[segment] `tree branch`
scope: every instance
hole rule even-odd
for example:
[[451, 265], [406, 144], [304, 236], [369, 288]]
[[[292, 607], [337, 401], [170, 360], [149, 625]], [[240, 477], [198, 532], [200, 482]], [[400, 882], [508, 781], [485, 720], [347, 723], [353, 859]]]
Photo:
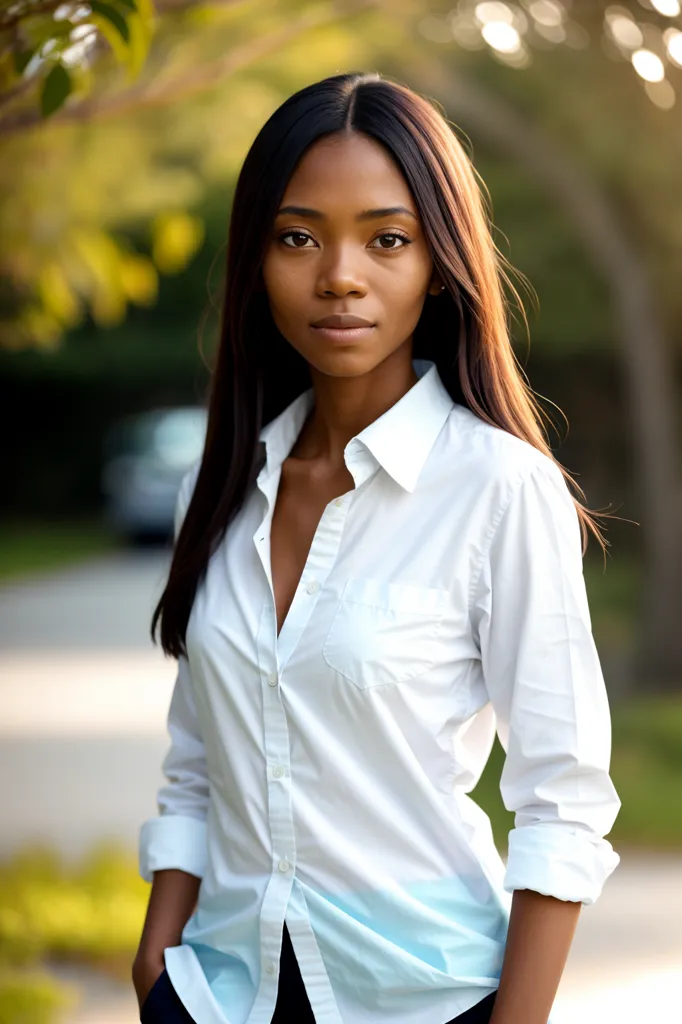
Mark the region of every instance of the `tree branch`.
[[[0, 32], [8, 31], [18, 26], [30, 18], [41, 16], [52, 13], [69, 0], [41, 0], [33, 4], [26, 4], [20, 9], [4, 15], [0, 11]], [[154, 4], [157, 14], [178, 13], [199, 5], [202, 0], [158, 0]], [[244, 0], [211, 0], [210, 6], [230, 6], [236, 3], [244, 2]], [[87, 0], [83, 0], [86, 4]]]
[[[304, 32], [381, 5], [381, 0], [357, 0], [342, 11], [326, 5], [309, 10], [283, 28], [234, 48], [216, 60], [192, 68], [172, 79], [151, 79], [109, 96], [89, 97], [67, 105], [49, 119], [49, 125], [120, 115], [132, 109], [166, 105], [213, 88], [236, 71], [276, 51]], [[20, 110], [0, 117], [0, 134], [5, 135], [17, 133], [45, 123], [38, 110]]]
[[[64, 4], [65, 0], [47, 0], [33, 8], [27, 8], [4, 21], [0, 20], [0, 33], [12, 31], [16, 34], [22, 23], [34, 16], [43, 15], [52, 12]], [[24, 95], [39, 83], [42, 77], [40, 69], [28, 78], [23, 77], [5, 91], [0, 93], [0, 110], [5, 108]], [[181, 14], [202, 4], [202, 0], [156, 0], [155, 7], [157, 15], [168, 15]], [[210, 0], [210, 6], [225, 8], [247, 2], [247, 0]], [[91, 56], [109, 51], [109, 46], [100, 35]], [[7, 117], [7, 123], [11, 132], [13, 118]], [[9, 50], [20, 49], [15, 41], [14, 45], [10, 44]], [[0, 121], [0, 130], [4, 127], [5, 119]], [[35, 116], [36, 123], [41, 120], [40, 116]], [[17, 111], [16, 118], [21, 116]], [[83, 19], [84, 24], [88, 19]]]

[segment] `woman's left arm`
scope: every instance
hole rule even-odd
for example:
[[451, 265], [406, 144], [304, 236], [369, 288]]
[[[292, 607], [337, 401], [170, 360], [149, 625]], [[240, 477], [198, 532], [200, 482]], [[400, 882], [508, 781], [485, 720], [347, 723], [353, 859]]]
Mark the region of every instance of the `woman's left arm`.
[[529, 890], [515, 890], [512, 899], [512, 906], [501, 977], [490, 1024], [546, 1024], [559, 986], [575, 931], [582, 903], [565, 901]]
[[505, 806], [515, 813], [514, 828], [510, 831], [504, 889], [514, 894], [505, 955], [491, 1024], [546, 1024], [578, 922], [581, 905], [594, 903], [620, 859], [604, 836], [610, 831], [621, 804], [610, 777], [611, 725], [607, 694], [593, 636], [583, 573], [580, 528], [576, 507], [560, 470], [550, 458], [541, 455], [503, 497], [472, 593], [471, 612], [480, 652], [484, 681], [496, 714], [498, 736], [506, 755], [499, 786]]

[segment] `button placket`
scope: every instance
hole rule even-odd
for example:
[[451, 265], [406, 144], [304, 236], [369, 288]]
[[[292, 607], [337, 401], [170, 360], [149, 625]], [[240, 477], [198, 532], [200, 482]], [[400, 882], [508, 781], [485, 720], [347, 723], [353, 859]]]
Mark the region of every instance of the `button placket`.
[[[268, 792], [270, 847], [272, 854], [272, 866], [261, 909], [261, 955], [262, 987], [257, 1000], [270, 1015], [276, 998], [277, 974], [277, 952], [280, 947], [281, 924], [288, 904], [293, 880], [296, 851], [290, 788], [288, 784], [290, 747], [286, 715], [280, 689], [282, 669], [273, 640], [273, 612], [272, 601], [264, 602], [258, 638], [259, 660], [262, 666], [262, 690], [265, 768]], [[282, 870], [279, 865], [286, 861], [287, 870]]]
[[[286, 710], [282, 692], [283, 678], [287, 662], [314, 610], [327, 578], [336, 560], [351, 496], [343, 501], [330, 504], [323, 514], [313, 539], [298, 589], [281, 630], [277, 635], [276, 611], [272, 591], [263, 608], [259, 638], [259, 654], [262, 667], [265, 754], [269, 797], [269, 827], [272, 857], [272, 868], [261, 910], [261, 955], [263, 989], [256, 1002], [270, 1013], [268, 994], [277, 984], [277, 961], [273, 959], [276, 939], [281, 933], [281, 923], [286, 915], [296, 874], [296, 840], [292, 805], [290, 747]], [[259, 552], [267, 559], [267, 528], [257, 536], [264, 536]]]

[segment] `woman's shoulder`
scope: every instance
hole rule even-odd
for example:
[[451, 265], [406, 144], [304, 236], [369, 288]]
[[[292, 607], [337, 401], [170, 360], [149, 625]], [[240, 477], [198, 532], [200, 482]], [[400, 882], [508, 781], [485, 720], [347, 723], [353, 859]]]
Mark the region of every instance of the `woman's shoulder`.
[[465, 406], [457, 405], [453, 415], [453, 429], [451, 435], [458, 462], [465, 465], [467, 473], [474, 473], [481, 484], [499, 487], [514, 487], [536, 472], [550, 477], [555, 483], [564, 481], [560, 468], [553, 458], [528, 441], [499, 426], [488, 423]]

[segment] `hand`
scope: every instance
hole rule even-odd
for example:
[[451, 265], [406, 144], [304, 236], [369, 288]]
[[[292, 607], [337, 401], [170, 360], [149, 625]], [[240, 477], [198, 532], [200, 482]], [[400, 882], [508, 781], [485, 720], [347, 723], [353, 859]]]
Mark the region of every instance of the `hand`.
[[132, 978], [138, 1001], [140, 1012], [153, 986], [160, 976], [165, 967], [163, 955], [163, 951], [157, 955], [153, 955], [138, 953], [133, 963], [132, 972]]

